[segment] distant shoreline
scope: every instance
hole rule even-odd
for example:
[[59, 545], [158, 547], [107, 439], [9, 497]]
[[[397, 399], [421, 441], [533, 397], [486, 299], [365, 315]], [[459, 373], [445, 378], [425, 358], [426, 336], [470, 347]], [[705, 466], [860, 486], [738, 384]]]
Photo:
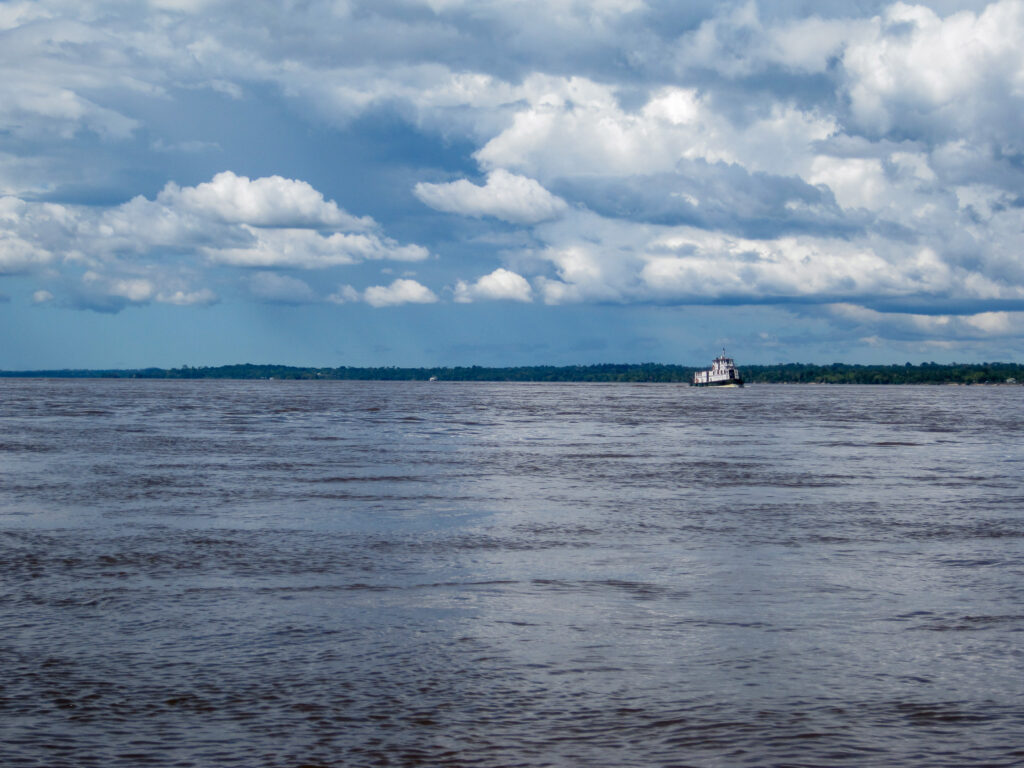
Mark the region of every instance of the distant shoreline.
[[[642, 364], [604, 364], [569, 366], [530, 366], [496, 367], [470, 366], [418, 368], [383, 367], [303, 367], [266, 364], [245, 364], [203, 367], [124, 369], [66, 369], [19, 371], [0, 371], [0, 378], [120, 379], [335, 380], [398, 381], [427, 381], [434, 377], [439, 381], [527, 382], [688, 383], [700, 367], [646, 363]], [[971, 364], [944, 364], [864, 365], [837, 363], [828, 366], [796, 363], [739, 366], [746, 383], [807, 384], [873, 384], [996, 385], [1024, 383], [1024, 364], [995, 362]]]

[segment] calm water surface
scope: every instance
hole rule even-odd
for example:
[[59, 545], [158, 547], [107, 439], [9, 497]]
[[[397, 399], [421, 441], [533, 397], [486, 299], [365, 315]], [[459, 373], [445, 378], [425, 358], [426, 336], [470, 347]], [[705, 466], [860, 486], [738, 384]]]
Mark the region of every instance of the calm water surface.
[[466, 766], [1023, 765], [1024, 746], [1024, 388], [755, 386], [719, 392], [667, 385], [0, 380], [0, 766]]

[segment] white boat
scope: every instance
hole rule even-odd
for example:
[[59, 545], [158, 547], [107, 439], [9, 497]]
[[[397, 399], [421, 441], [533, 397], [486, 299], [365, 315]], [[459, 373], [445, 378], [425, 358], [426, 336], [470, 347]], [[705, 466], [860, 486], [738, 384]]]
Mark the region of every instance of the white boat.
[[736, 369], [733, 359], [726, 357], [724, 348], [721, 357], [715, 358], [710, 369], [696, 372], [694, 374], [692, 386], [705, 387], [743, 387], [743, 381], [740, 372]]

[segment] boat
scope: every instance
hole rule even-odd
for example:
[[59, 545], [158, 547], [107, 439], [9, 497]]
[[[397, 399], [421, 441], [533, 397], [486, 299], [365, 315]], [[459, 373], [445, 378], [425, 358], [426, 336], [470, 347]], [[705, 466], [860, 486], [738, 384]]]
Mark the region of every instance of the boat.
[[691, 386], [706, 387], [744, 387], [742, 376], [735, 366], [733, 359], [726, 357], [724, 348], [722, 355], [714, 359], [711, 369], [695, 372]]

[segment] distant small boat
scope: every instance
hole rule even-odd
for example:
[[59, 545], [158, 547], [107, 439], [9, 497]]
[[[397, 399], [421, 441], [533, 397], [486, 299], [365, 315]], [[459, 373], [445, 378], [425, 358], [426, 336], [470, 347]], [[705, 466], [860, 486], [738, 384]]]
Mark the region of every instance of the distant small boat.
[[744, 387], [741, 373], [736, 369], [733, 359], [726, 357], [724, 348], [722, 355], [714, 359], [710, 369], [696, 372], [693, 378], [692, 386], [705, 387]]
[[435, 382], [438, 380], [436, 376], [430, 376], [428, 380], [430, 382]]

